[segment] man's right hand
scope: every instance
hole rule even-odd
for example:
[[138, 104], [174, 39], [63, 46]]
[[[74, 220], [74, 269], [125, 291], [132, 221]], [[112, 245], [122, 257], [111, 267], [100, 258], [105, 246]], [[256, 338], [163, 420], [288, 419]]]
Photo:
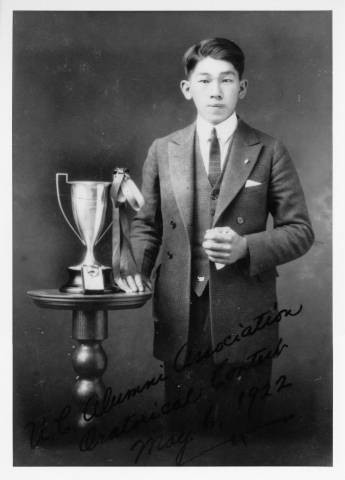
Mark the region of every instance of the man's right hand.
[[139, 273], [135, 274], [116, 278], [115, 283], [123, 290], [128, 293], [138, 292], [142, 292], [146, 289], [152, 290], [152, 285], [150, 279]]

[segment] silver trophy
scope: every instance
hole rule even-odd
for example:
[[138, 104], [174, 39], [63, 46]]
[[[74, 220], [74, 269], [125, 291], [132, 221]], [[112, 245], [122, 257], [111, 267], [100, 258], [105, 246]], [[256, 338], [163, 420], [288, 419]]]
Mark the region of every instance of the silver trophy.
[[[59, 206], [64, 217], [68, 225], [86, 248], [85, 254], [83, 260], [77, 265], [68, 267], [69, 280], [59, 291], [70, 293], [108, 293], [120, 290], [114, 284], [112, 272], [112, 268], [101, 264], [95, 257], [94, 248], [104, 236], [111, 226], [111, 222], [102, 232], [104, 225], [109, 193], [111, 182], [87, 181], [69, 181], [67, 173], [56, 173], [56, 187]], [[60, 183], [63, 179], [66, 184], [71, 185], [71, 202], [73, 215], [77, 229], [73, 227], [66, 214], [62, 205], [60, 190]]]

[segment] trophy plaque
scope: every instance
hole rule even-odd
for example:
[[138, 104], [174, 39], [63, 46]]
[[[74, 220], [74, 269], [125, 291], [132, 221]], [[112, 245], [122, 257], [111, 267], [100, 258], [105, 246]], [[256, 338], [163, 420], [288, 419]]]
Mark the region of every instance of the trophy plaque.
[[[117, 292], [121, 290], [114, 284], [112, 271], [111, 267], [105, 266], [96, 260], [94, 252], [95, 247], [112, 225], [111, 222], [103, 231], [110, 187], [112, 182], [88, 181], [69, 181], [67, 173], [56, 173], [56, 186], [58, 202], [61, 211], [67, 223], [74, 233], [85, 247], [85, 251], [83, 259], [79, 264], [68, 267], [69, 278], [67, 283], [60, 288], [60, 292], [73, 293], [106, 293]], [[67, 216], [62, 205], [60, 191], [60, 182], [63, 181], [70, 186], [72, 210], [76, 228], [72, 225]]]

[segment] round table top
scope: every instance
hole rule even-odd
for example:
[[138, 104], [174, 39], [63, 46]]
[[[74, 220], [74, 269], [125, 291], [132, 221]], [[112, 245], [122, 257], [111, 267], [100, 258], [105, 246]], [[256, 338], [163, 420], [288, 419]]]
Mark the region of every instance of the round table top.
[[96, 294], [74, 294], [61, 292], [57, 289], [46, 289], [44, 290], [38, 290], [28, 291], [27, 294], [38, 306], [45, 308], [72, 310], [112, 310], [138, 308], [144, 305], [151, 296], [153, 292], [149, 291], [134, 293], [128, 293], [122, 292], [118, 293]]

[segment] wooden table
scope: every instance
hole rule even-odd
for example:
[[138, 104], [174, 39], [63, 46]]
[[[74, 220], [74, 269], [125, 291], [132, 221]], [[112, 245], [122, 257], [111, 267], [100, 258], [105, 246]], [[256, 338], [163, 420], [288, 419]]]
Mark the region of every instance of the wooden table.
[[[94, 295], [63, 293], [56, 289], [38, 290], [26, 292], [38, 307], [72, 311], [72, 338], [77, 341], [78, 345], [72, 356], [72, 362], [74, 369], [78, 375], [73, 390], [74, 396], [79, 405], [86, 405], [88, 398], [95, 395], [100, 399], [104, 397], [105, 388], [102, 378], [107, 366], [107, 357], [101, 342], [108, 337], [108, 310], [131, 309], [138, 308], [144, 305], [151, 296], [151, 291], [136, 293], [113, 293]], [[84, 415], [80, 413], [77, 422], [80, 427], [85, 425]]]

